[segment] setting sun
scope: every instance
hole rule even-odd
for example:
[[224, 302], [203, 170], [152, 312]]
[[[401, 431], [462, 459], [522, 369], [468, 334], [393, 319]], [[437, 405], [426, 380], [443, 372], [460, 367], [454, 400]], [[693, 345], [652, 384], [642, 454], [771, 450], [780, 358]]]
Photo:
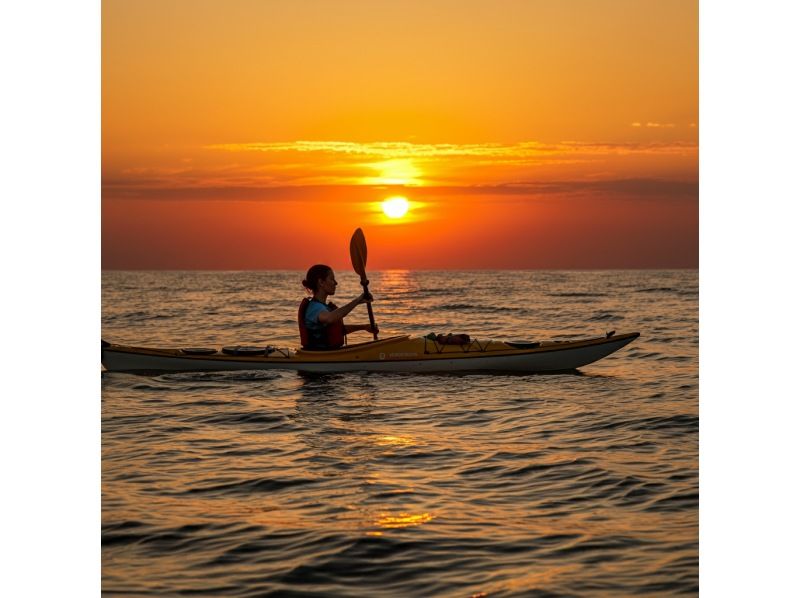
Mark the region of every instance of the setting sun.
[[406, 214], [409, 208], [409, 201], [404, 197], [393, 197], [385, 200], [382, 205], [384, 213], [390, 218], [401, 218]]

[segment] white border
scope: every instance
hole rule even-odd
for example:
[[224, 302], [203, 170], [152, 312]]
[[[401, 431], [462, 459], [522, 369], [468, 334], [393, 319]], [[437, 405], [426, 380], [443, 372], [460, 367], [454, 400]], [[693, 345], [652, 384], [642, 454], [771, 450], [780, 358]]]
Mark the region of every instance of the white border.
[[[792, 210], [798, 199], [796, 139], [798, 135], [797, 40], [792, 4], [774, 1], [759, 3], [703, 0], [701, 8], [701, 590], [708, 596], [797, 595], [798, 480], [797, 383], [793, 376], [798, 354], [798, 242], [800, 223]], [[2, 424], [6, 559], [4, 585], [12, 596], [25, 594], [35, 585], [37, 594], [100, 595], [100, 407], [96, 343], [99, 337], [100, 205], [100, 3], [16, 2], [4, 7], [0, 52], [3, 62], [3, 194], [4, 334], [0, 349], [6, 369]]]
[[700, 122], [701, 183], [700, 326], [701, 518], [701, 593], [710, 596], [800, 596], [796, 567], [798, 562], [798, 458], [797, 379], [800, 299], [798, 277], [800, 223], [795, 209], [798, 197], [798, 80], [797, 75], [799, 49], [794, 5], [773, 0], [761, 3], [704, 0], [701, 4], [701, 99]]
[[100, 595], [100, 405], [98, 353], [100, 293], [100, 2], [13, 2], [4, 4], [0, 45], [3, 66], [2, 125], [3, 206], [2, 231], [4, 327], [0, 347], [5, 376], [2, 408], [3, 504], [5, 514], [3, 588], [5, 595]]

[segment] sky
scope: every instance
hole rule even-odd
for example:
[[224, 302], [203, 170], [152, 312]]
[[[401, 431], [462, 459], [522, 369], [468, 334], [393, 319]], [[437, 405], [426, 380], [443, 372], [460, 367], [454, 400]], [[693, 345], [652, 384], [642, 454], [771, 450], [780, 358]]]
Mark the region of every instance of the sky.
[[[108, 269], [302, 269], [319, 262], [349, 268], [348, 240], [357, 226], [367, 235], [370, 269], [595, 268], [696, 268], [698, 264], [698, 7], [696, 0], [445, 1], [313, 0], [302, 2], [259, 0], [103, 0], [102, 5], [102, 267]], [[403, 217], [389, 218], [381, 203], [392, 196], [408, 199], [408, 210]]]

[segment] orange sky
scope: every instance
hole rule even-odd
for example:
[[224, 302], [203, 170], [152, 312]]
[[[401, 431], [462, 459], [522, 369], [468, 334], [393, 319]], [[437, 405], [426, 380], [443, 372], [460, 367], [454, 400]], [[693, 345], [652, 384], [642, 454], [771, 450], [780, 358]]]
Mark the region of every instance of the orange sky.
[[[696, 1], [603, 0], [545, 1], [398, 1], [104, 0], [102, 7], [102, 267], [134, 269], [303, 269], [315, 261], [347, 267], [349, 234], [360, 225], [367, 236], [371, 268], [551, 268], [696, 267], [698, 259], [698, 9]], [[404, 218], [390, 221], [380, 210], [380, 201], [399, 194], [409, 199], [412, 207]]]

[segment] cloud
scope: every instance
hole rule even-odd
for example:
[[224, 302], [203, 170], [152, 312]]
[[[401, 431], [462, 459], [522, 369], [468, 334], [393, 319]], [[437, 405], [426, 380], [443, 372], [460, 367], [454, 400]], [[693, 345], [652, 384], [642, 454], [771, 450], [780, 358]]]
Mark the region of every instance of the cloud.
[[[387, 159], [410, 159], [472, 157], [487, 158], [531, 158], [568, 153], [605, 153], [612, 151], [627, 153], [671, 153], [678, 149], [682, 150], [688, 147], [696, 147], [696, 143], [686, 142], [660, 143], [592, 143], [573, 141], [564, 141], [556, 143], [544, 143], [533, 141], [525, 141], [508, 144], [493, 143], [475, 144], [426, 144], [406, 142], [376, 142], [364, 143], [340, 141], [294, 141], [290, 142], [263, 142], [219, 144], [203, 146], [207, 149], [234, 152], [255, 152], [278, 153], [286, 152], [340, 154], [352, 156]], [[674, 125], [660, 125], [656, 123], [647, 123], [646, 127], [674, 127]]]
[[429, 202], [451, 197], [467, 198], [472, 197], [490, 198], [494, 201], [526, 201], [537, 198], [554, 197], [564, 198], [593, 196], [599, 198], [612, 198], [697, 200], [698, 180], [673, 180], [650, 178], [629, 178], [591, 181], [583, 180], [525, 181], [500, 184], [474, 185], [448, 185], [421, 187], [397, 185], [328, 185], [324, 184], [300, 186], [266, 187], [262, 186], [242, 186], [172, 187], [131, 185], [131, 181], [115, 181], [105, 199], [173, 201], [303, 201], [311, 200], [356, 203], [374, 200], [376, 193], [402, 194], [413, 200]]
[[[657, 142], [591, 142], [567, 140], [554, 143], [523, 141], [514, 143], [438, 144], [403, 142], [302, 141], [237, 143], [201, 146], [190, 164], [184, 152], [171, 157], [158, 156], [158, 163], [148, 167], [135, 164], [116, 170], [110, 165], [103, 167], [103, 198], [155, 197], [160, 192], [165, 197], [221, 197], [250, 199], [276, 197], [262, 190], [269, 188], [281, 189], [280, 197], [285, 197], [287, 188], [406, 186], [469, 189], [492, 186], [499, 191], [524, 187], [531, 193], [534, 184], [518, 181], [536, 181], [539, 185], [554, 181], [583, 179], [587, 181], [644, 178], [655, 175], [667, 178], [696, 178], [698, 145], [689, 141]], [[547, 193], [547, 187], [540, 187], [537, 192]]]
[[643, 126], [641, 122], [633, 122], [630, 126], [637, 128], [645, 127], [648, 128], [674, 128], [677, 126], [673, 123], [667, 123], [647, 122]]
[[591, 195], [603, 197], [618, 197], [622, 196], [638, 198], [669, 198], [696, 199], [699, 191], [699, 182], [695, 180], [677, 180], [653, 178], [623, 178], [591, 181], [584, 180], [521, 181], [496, 185], [466, 186], [445, 186], [428, 188], [430, 192], [439, 195], [471, 195], [536, 197], [537, 196], [579, 196]]

